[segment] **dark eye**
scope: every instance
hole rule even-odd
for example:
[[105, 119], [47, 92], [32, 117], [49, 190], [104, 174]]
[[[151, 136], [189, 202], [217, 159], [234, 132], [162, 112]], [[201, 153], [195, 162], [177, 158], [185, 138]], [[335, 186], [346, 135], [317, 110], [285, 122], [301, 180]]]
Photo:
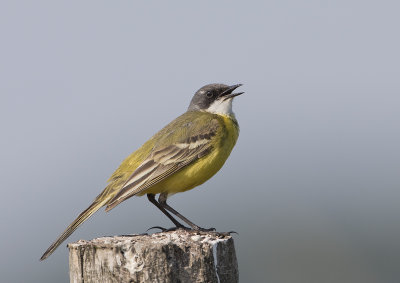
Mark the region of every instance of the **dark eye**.
[[214, 94], [212, 92], [208, 91], [206, 94], [206, 95], [208, 98], [212, 98]]

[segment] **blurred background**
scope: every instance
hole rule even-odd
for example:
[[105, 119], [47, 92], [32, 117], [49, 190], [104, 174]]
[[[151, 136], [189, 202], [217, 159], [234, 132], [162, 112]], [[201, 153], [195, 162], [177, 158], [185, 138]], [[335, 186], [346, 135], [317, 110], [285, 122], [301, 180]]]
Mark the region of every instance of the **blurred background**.
[[[398, 1], [298, 1], [172, 1], [158, 3], [142, 1], [2, 1], [0, 5], [0, 115], [1, 239], [0, 274], [2, 282], [69, 282], [66, 242], [45, 262], [39, 262], [39, 258], [48, 246], [81, 211], [86, 208], [105, 186], [107, 179], [123, 159], [167, 123], [186, 110], [193, 93], [203, 85], [214, 82], [230, 84], [244, 83], [240, 90], [247, 92], [235, 100], [234, 109], [241, 127], [241, 135], [231, 156], [221, 171], [204, 185], [170, 200], [170, 204], [200, 226], [215, 227], [220, 231], [236, 230], [235, 239], [241, 282], [308, 283], [313, 282], [392, 283], [400, 281], [400, 173], [400, 51]], [[99, 211], [73, 234], [67, 242], [103, 236], [145, 232], [151, 225], [172, 226], [168, 219], [144, 198], [131, 198], [109, 213]]]

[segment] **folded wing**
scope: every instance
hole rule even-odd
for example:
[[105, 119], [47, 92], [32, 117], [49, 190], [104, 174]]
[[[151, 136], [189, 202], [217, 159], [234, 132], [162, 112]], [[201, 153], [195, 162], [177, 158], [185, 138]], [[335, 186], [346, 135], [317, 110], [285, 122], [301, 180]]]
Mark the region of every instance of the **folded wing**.
[[[180, 170], [186, 166], [208, 154], [212, 148], [212, 140], [218, 131], [219, 125], [218, 120], [211, 120], [211, 122], [206, 124], [206, 127], [200, 131], [196, 130], [194, 135], [190, 129], [183, 131], [189, 135], [177, 142], [173, 142], [159, 146], [155, 146], [151, 153], [133, 173], [115, 196], [107, 205], [106, 211], [110, 210], [123, 201], [146, 190]], [[190, 125], [185, 126], [190, 128]]]

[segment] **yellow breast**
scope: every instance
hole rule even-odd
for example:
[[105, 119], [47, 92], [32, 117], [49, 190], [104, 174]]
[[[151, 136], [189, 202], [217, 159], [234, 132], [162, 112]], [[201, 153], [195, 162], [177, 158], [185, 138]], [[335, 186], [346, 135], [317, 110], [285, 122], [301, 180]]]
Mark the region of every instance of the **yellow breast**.
[[150, 188], [139, 195], [143, 195], [148, 193], [159, 194], [157, 193], [167, 192], [170, 194], [187, 191], [203, 183], [209, 179], [219, 171], [229, 156], [237, 140], [239, 133], [239, 128], [236, 119], [228, 116], [216, 115], [221, 125], [219, 133], [214, 138], [212, 141], [213, 147], [211, 152], [207, 155], [203, 157]]

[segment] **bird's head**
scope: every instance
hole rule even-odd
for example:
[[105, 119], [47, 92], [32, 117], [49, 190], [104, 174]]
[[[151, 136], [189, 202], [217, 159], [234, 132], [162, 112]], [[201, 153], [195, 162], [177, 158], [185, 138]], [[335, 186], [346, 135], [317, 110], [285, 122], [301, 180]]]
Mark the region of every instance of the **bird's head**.
[[199, 89], [194, 95], [189, 106], [188, 111], [194, 111], [198, 110], [205, 111], [217, 114], [228, 115], [232, 115], [232, 101], [234, 97], [243, 94], [243, 92], [233, 93], [234, 90], [243, 84], [238, 84], [230, 86], [222, 84], [214, 84], [206, 85]]

